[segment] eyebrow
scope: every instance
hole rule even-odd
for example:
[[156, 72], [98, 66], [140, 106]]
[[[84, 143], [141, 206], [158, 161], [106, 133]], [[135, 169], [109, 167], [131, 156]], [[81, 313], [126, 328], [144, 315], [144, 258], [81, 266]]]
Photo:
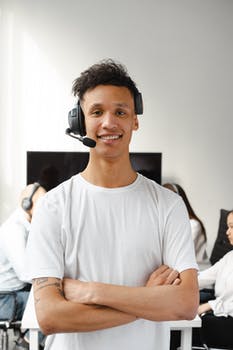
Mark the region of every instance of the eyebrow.
[[116, 103], [115, 105], [119, 107], [128, 108], [129, 108], [129, 105], [126, 103]]
[[96, 103], [92, 105], [91, 105], [89, 109], [97, 108], [101, 107], [101, 104], [100, 103]]
[[[130, 106], [126, 103], [113, 103], [116, 107], [125, 108], [130, 108]], [[94, 103], [94, 104], [90, 106], [89, 110], [96, 109], [94, 108], [99, 108], [103, 106], [103, 104], [99, 103]]]

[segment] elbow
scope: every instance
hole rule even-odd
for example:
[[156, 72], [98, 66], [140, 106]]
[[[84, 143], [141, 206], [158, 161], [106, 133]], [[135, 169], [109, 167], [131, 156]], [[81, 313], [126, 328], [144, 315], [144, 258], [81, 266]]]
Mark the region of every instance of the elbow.
[[195, 307], [190, 307], [190, 306], [186, 308], [185, 307], [183, 311], [179, 313], [178, 318], [180, 320], [192, 320], [196, 317], [197, 313], [197, 309], [199, 308]]
[[61, 326], [60, 323], [61, 318], [56, 312], [56, 308], [47, 306], [46, 308], [44, 307], [41, 309], [37, 310], [37, 318], [40, 330], [41, 330], [44, 335], [50, 335], [55, 333], [59, 333], [61, 331], [59, 327]]
[[183, 300], [183, 301], [178, 309], [177, 314], [177, 319], [180, 320], [191, 320], [195, 318], [197, 314], [199, 303], [199, 299], [198, 294], [197, 296], [189, 297]]
[[54, 330], [48, 327], [46, 326], [48, 325], [41, 325], [40, 328], [41, 332], [46, 336], [56, 333], [57, 332], [53, 331]]
[[53, 317], [51, 317], [51, 313], [49, 316], [47, 313], [44, 313], [44, 315], [39, 315], [38, 318], [39, 327], [43, 334], [47, 336], [48, 335], [56, 333], [57, 331], [56, 323], [54, 321]]

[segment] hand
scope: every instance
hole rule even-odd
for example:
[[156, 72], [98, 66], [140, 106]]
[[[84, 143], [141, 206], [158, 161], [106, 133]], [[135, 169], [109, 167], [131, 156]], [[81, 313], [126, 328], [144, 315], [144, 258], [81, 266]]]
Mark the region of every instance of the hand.
[[87, 304], [89, 303], [91, 291], [90, 287], [90, 283], [81, 281], [76, 279], [64, 278], [63, 281], [63, 287], [64, 295], [67, 300], [80, 303]]
[[166, 265], [162, 265], [154, 271], [149, 277], [148, 281], [146, 283], [146, 287], [150, 287], [162, 285], [179, 285], [181, 281], [179, 277], [179, 272], [171, 268]]
[[211, 308], [209, 304], [208, 303], [204, 303], [204, 304], [199, 305], [198, 310], [198, 315], [200, 315], [210, 310], [211, 310]]

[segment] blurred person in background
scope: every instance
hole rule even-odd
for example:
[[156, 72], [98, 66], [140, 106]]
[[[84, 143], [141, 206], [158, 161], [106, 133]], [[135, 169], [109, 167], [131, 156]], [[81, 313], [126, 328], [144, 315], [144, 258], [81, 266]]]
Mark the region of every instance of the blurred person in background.
[[172, 183], [166, 183], [162, 186], [171, 190], [181, 196], [186, 206], [190, 220], [192, 236], [194, 244], [195, 250], [196, 259], [200, 270], [204, 270], [210, 266], [210, 264], [206, 249], [207, 243], [206, 231], [204, 226], [202, 222], [198, 216], [195, 213], [192, 207], [184, 190], [180, 185]]
[[[25, 261], [24, 263], [26, 246], [31, 224], [33, 213], [37, 200], [47, 192], [38, 182], [33, 184], [29, 184], [21, 193], [19, 201], [19, 205], [3, 224], [0, 226], [0, 320], [21, 320], [22, 318], [29, 294], [31, 285], [24, 281], [25, 265]], [[23, 348], [23, 342], [20, 336], [18, 343], [22, 345], [22, 346], [18, 348]], [[29, 344], [25, 344], [25, 348], [27, 348]]]

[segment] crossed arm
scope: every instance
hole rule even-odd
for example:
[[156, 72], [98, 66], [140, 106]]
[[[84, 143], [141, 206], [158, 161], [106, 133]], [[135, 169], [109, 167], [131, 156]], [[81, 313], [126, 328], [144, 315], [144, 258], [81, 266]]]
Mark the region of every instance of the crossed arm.
[[35, 279], [33, 283], [36, 312], [40, 326], [44, 334], [64, 332], [86, 332], [100, 329], [104, 329], [129, 323], [134, 321], [138, 318], [160, 321], [164, 320], [183, 319], [191, 319], [195, 316], [198, 304], [198, 287], [196, 274], [196, 270], [186, 270], [179, 275], [178, 272], [164, 265], [162, 265], [151, 274], [144, 287], [131, 287], [107, 284], [96, 282], [82, 282], [78, 280], [66, 279], [62, 280], [50, 277]]

